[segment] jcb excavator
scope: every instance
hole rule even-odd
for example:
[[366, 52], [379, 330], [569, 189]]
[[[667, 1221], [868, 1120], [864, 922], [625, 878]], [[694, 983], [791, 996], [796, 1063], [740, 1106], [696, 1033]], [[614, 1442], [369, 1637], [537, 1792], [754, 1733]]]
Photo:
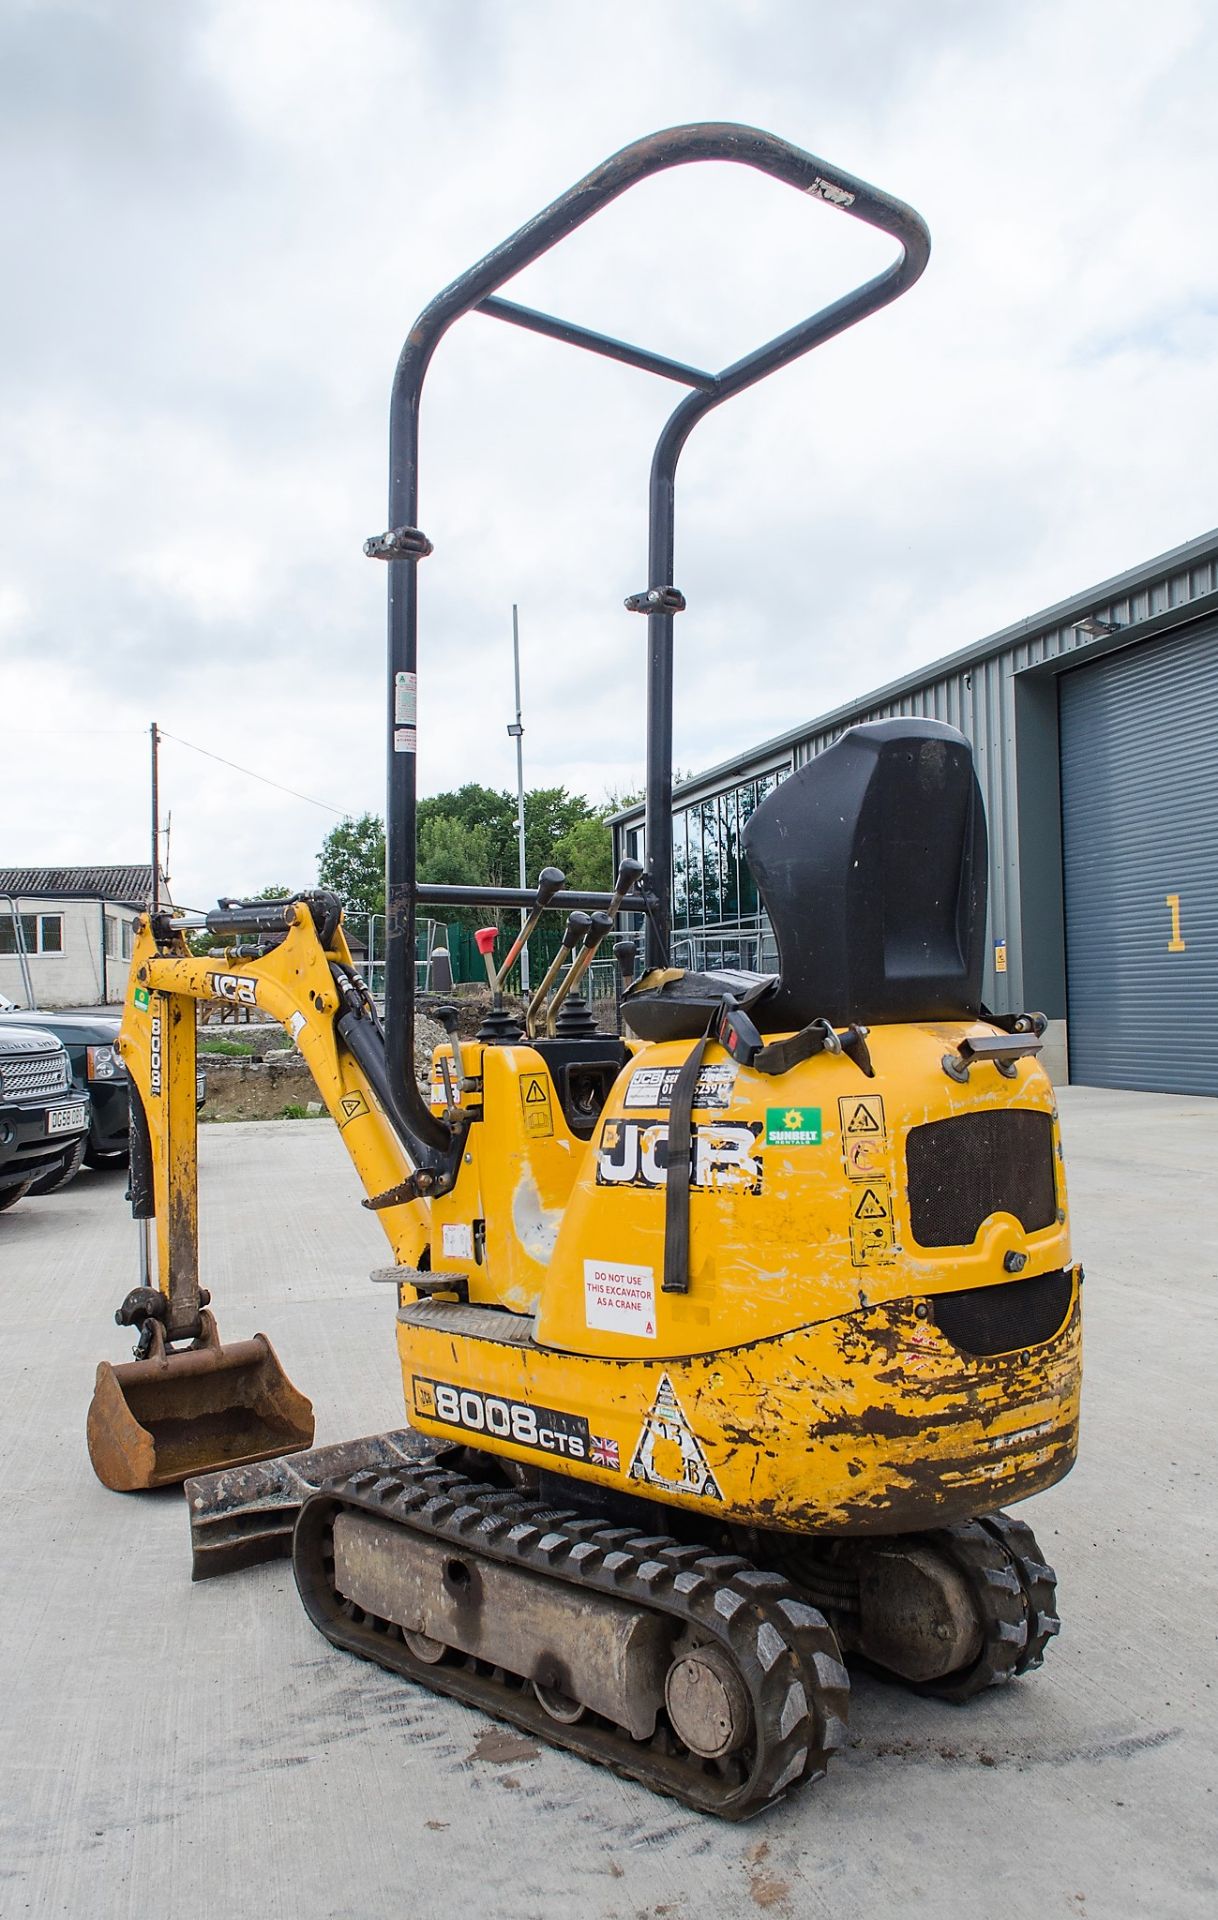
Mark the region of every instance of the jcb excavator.
[[[390, 529], [365, 548], [389, 568], [387, 950], [384, 1022], [354, 965], [334, 897], [304, 892], [287, 904], [225, 900], [205, 920], [224, 948], [192, 957], [189, 915], [152, 912], [140, 923], [120, 1044], [132, 1084], [134, 1213], [143, 1223], [144, 1273], [116, 1317], [139, 1332], [134, 1361], [100, 1368], [88, 1434], [96, 1472], [118, 1490], [186, 1480], [198, 1577], [290, 1549], [303, 1605], [331, 1642], [704, 1810], [737, 1820], [820, 1777], [847, 1724], [848, 1655], [913, 1688], [958, 1702], [1038, 1666], [1057, 1625], [1054, 1578], [1027, 1526], [1002, 1511], [1067, 1474], [1078, 1444], [1081, 1270], [1071, 1260], [1057, 1115], [1035, 1014], [995, 1016], [981, 1002], [988, 849], [969, 743], [949, 725], [910, 716], [857, 727], [784, 780], [752, 814], [741, 839], [778, 945], [778, 974], [684, 973], [670, 965], [671, 785], [675, 470], [689, 432], [708, 411], [897, 298], [924, 270], [929, 236], [913, 210], [810, 154], [746, 126], [694, 124], [643, 139], [608, 160], [441, 293], [411, 330], [396, 370], [391, 417]], [[417, 430], [423, 377], [444, 333], [472, 311], [608, 357], [689, 389], [661, 432], [651, 467], [648, 585], [624, 603], [647, 620], [646, 868], [624, 860], [612, 895], [573, 892], [548, 868], [536, 890], [422, 885], [415, 867], [417, 568], [433, 547], [417, 523]], [[195, 1004], [206, 996], [252, 1006], [282, 1022], [304, 1054], [388, 1238], [408, 1428], [312, 1453], [313, 1415], [263, 1338], [223, 1347], [200, 1284], [196, 1237]], [[895, 241], [886, 271], [716, 374], [508, 301], [496, 289], [628, 188], [665, 169], [703, 160], [745, 164]], [[480, 937], [496, 996], [477, 1040], [460, 1039], [453, 1009], [425, 1092], [414, 1069], [415, 924], [419, 904], [566, 913], [560, 956], [519, 1018], [499, 991], [520, 941], [496, 965], [493, 929]], [[626, 1037], [596, 1029], [581, 986], [596, 950], [616, 931]]]

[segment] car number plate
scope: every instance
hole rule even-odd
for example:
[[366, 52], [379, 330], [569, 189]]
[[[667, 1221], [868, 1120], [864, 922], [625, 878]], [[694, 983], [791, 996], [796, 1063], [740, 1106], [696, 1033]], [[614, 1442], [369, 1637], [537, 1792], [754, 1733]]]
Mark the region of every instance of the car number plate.
[[48, 1134], [70, 1133], [80, 1131], [88, 1125], [88, 1108], [82, 1104], [51, 1109], [46, 1116], [46, 1129]]

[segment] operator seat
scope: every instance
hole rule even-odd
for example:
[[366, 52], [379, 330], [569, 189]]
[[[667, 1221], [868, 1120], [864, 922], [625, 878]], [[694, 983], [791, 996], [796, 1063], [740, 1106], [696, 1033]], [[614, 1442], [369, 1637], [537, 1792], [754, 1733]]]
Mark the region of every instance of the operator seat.
[[973, 1017], [980, 1011], [987, 893], [987, 841], [984, 810], [969, 742], [956, 728], [928, 718], [896, 718], [856, 726], [780, 784], [753, 814], [743, 833], [743, 849], [771, 922], [779, 952], [780, 978], [758, 1010], [767, 1031], [797, 1030], [815, 1018], [875, 1024]]
[[743, 850], [777, 939], [780, 969], [778, 977], [734, 972], [647, 976], [625, 997], [623, 1012], [633, 1030], [646, 1041], [698, 1037], [725, 996], [748, 1009], [763, 1034], [798, 1030], [816, 1019], [869, 1025], [974, 1017], [980, 1011], [987, 893], [987, 841], [984, 811], [969, 742], [959, 730], [932, 719], [896, 718], [857, 725], [778, 785], [751, 817], [742, 836]]

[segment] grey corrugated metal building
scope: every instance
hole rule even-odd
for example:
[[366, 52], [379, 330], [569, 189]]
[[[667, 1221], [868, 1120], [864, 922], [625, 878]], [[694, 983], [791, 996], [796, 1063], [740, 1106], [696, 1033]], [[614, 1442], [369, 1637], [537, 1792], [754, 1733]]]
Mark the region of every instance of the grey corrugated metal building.
[[[769, 966], [773, 947], [738, 841], [746, 817], [774, 783], [858, 722], [895, 715], [926, 715], [957, 725], [973, 743], [990, 832], [989, 956], [984, 994], [996, 1011], [1043, 1010], [1052, 1019], [1050, 1063], [1058, 1078], [1069, 1077], [1094, 1084], [1218, 1095], [1218, 536], [1215, 530], [700, 774], [674, 791], [673, 957], [684, 964]], [[643, 853], [642, 806], [616, 816], [618, 851]]]

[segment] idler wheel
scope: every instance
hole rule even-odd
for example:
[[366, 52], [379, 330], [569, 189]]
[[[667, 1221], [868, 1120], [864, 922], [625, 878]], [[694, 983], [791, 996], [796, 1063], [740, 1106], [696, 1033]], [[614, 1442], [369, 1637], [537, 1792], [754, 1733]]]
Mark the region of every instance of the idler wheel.
[[446, 1649], [444, 1643], [421, 1632], [403, 1629], [403, 1640], [410, 1653], [417, 1659], [426, 1664], [437, 1664], [443, 1659]]
[[736, 1751], [747, 1739], [751, 1725], [751, 1711], [747, 1688], [727, 1655], [712, 1643], [683, 1652], [670, 1666], [665, 1683], [665, 1703], [670, 1721], [678, 1738], [692, 1752], [706, 1759], [719, 1759]]
[[583, 1718], [585, 1711], [584, 1705], [559, 1689], [535, 1680], [532, 1687], [539, 1702], [550, 1717], [561, 1724], [575, 1725]]

